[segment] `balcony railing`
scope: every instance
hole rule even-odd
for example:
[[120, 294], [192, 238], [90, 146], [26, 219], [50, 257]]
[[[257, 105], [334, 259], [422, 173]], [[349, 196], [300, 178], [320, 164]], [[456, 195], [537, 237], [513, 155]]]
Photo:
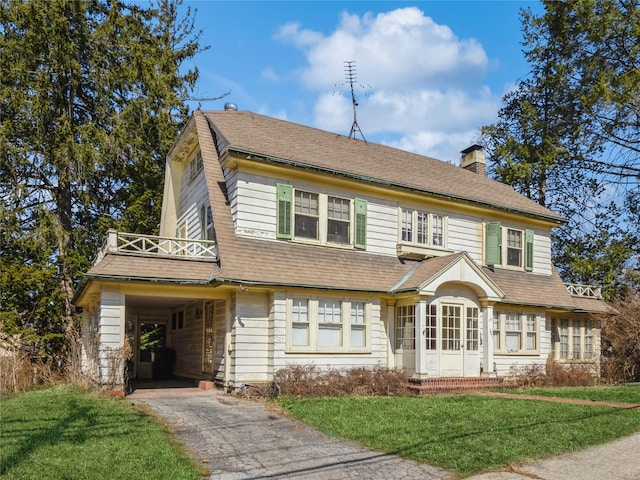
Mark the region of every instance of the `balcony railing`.
[[572, 296], [579, 297], [601, 299], [602, 297], [601, 287], [589, 285], [565, 284], [568, 291]]
[[113, 230], [109, 230], [104, 244], [94, 264], [98, 263], [107, 253], [127, 253], [145, 256], [165, 257], [189, 259], [217, 260], [217, 246], [215, 241], [168, 237], [164, 237], [120, 232]]

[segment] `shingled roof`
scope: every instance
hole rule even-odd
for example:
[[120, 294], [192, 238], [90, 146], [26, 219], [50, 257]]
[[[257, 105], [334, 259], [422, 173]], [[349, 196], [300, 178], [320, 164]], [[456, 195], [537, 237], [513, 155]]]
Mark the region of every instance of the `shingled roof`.
[[[422, 283], [458, 259], [461, 252], [420, 262], [358, 251], [236, 236], [220, 161], [224, 148], [268, 157], [270, 161], [295, 163], [299, 166], [326, 170], [378, 182], [440, 195], [447, 189], [450, 197], [462, 196], [468, 201], [488, 204], [493, 201], [510, 204], [510, 208], [548, 219], [560, 220], [560, 217], [517, 194], [511, 188], [446, 163], [383, 146], [363, 142], [247, 112], [194, 112], [195, 129], [204, 161], [204, 172], [213, 212], [220, 263], [191, 261], [184, 259], [163, 259], [125, 255], [108, 255], [88, 272], [84, 280], [107, 278], [120, 280], [209, 284], [233, 283], [267, 285], [281, 287], [306, 287], [320, 289], [392, 294], [397, 291], [417, 291]], [[598, 312], [604, 309], [604, 303], [598, 300], [588, 302], [571, 297], [556, 273], [552, 277], [484, 267], [483, 271], [505, 294], [504, 303], [562, 308], [569, 310]]]
[[276, 163], [324, 171], [372, 183], [419, 192], [439, 197], [474, 203], [545, 219], [559, 224], [565, 220], [559, 215], [514, 191], [511, 187], [446, 162], [378, 144], [356, 140], [345, 136], [245, 111], [206, 111], [202, 112], [210, 122], [219, 140], [230, 151], [251, 155]]

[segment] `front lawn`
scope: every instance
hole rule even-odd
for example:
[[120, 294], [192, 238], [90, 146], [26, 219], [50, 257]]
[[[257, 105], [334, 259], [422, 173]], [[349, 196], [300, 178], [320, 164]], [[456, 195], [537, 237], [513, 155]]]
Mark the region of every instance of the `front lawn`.
[[6, 480], [21, 479], [124, 479], [202, 479], [202, 472], [189, 458], [183, 448], [174, 441], [170, 432], [161, 424], [138, 408], [123, 400], [108, 398], [95, 394], [88, 394], [61, 387], [52, 389], [29, 392], [0, 400], [0, 477]]
[[530, 395], [547, 396], [597, 401], [637, 404], [640, 405], [640, 385], [630, 385], [628, 386], [609, 386], [587, 387], [547, 388], [525, 388], [514, 390], [506, 390], [507, 393], [516, 393]]
[[[452, 395], [448, 396], [402, 397], [348, 397], [332, 398], [280, 399], [279, 404], [291, 415], [333, 435], [354, 440], [376, 449], [436, 466], [465, 476], [544, 456], [581, 449], [640, 431], [640, 412], [636, 409], [626, 409], [519, 399], [508, 399], [470, 395]], [[631, 402], [637, 392], [617, 393], [612, 390], [607, 393], [597, 393], [598, 401], [605, 397], [620, 402]], [[583, 388], [580, 398], [590, 398]]]

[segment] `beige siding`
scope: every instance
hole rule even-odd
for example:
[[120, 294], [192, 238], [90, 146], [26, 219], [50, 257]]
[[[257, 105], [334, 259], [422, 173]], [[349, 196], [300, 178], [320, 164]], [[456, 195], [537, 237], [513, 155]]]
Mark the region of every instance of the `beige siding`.
[[242, 383], [263, 382], [268, 381], [269, 333], [269, 295], [261, 293], [244, 292], [236, 295], [235, 319], [233, 318], [232, 334], [233, 349], [231, 359], [234, 374], [233, 383], [237, 386]]
[[552, 273], [551, 268], [551, 241], [549, 232], [539, 231], [541, 230], [534, 230], [534, 273], [550, 275]]
[[448, 217], [448, 232], [447, 245], [448, 249], [455, 252], [464, 251], [468, 252], [473, 260], [481, 264], [483, 260], [483, 251], [482, 253], [483, 243], [482, 239], [483, 231], [483, 227], [482, 220], [476, 217], [472, 217], [453, 214]]
[[[176, 375], [196, 378], [202, 376], [202, 352], [203, 318], [203, 302], [193, 302], [185, 306], [184, 313], [184, 328], [170, 331], [171, 343], [170, 347], [176, 351], [176, 367], [175, 371]], [[196, 309], [200, 311], [196, 319]]]
[[200, 224], [199, 213], [201, 205], [208, 205], [208, 199], [204, 174], [202, 170], [191, 182], [189, 177], [190, 171], [187, 165], [184, 171], [181, 186], [180, 200], [177, 212], [178, 221], [177, 225], [180, 229], [183, 225], [187, 225], [187, 238], [196, 239], [200, 239]]
[[112, 372], [114, 363], [111, 359], [116, 355], [118, 350], [122, 345], [124, 337], [123, 327], [124, 323], [124, 298], [118, 288], [110, 288], [105, 286], [101, 292], [98, 310], [98, 332], [100, 340], [100, 345], [98, 353], [99, 357], [99, 377], [101, 382], [110, 382], [114, 380], [114, 374], [116, 381], [121, 378], [123, 372]]
[[236, 222], [236, 230], [239, 235], [245, 235], [254, 237], [276, 239], [276, 181], [273, 179], [240, 173], [237, 177], [235, 201], [237, 205]]
[[373, 253], [385, 255], [396, 255], [396, 247], [398, 239], [398, 211], [397, 204], [391, 202], [387, 202], [377, 199], [367, 198], [368, 202], [367, 209], [367, 251]]

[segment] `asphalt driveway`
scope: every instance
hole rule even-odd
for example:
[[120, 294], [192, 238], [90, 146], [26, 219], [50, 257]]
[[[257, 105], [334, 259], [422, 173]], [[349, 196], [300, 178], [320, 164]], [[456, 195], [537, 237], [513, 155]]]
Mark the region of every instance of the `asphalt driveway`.
[[200, 391], [196, 389], [168, 389], [160, 390], [137, 391], [129, 397], [130, 401], [147, 403], [155, 413], [164, 419], [196, 457], [210, 471], [212, 480], [281, 479], [392, 479], [417, 479], [426, 480], [451, 478], [447, 472], [437, 468], [367, 449], [356, 443], [329, 437], [308, 426], [290, 419], [270, 409], [268, 405], [220, 393], [214, 390]]
[[[366, 448], [356, 443], [330, 437], [306, 425], [289, 418], [261, 402], [246, 400], [214, 390], [200, 390], [196, 388], [138, 389], [129, 398], [133, 403], [144, 402], [167, 423], [194, 455], [209, 470], [211, 480], [284, 479], [338, 480], [347, 479], [385, 480], [406, 479], [452, 479], [456, 477], [443, 470]], [[497, 471], [470, 477], [476, 480], [528, 480], [532, 478], [544, 480], [601, 480], [605, 479], [628, 480], [640, 480], [640, 432], [628, 437], [581, 451], [533, 461], [513, 467], [508, 471]], [[628, 406], [637, 409], [638, 405]]]

